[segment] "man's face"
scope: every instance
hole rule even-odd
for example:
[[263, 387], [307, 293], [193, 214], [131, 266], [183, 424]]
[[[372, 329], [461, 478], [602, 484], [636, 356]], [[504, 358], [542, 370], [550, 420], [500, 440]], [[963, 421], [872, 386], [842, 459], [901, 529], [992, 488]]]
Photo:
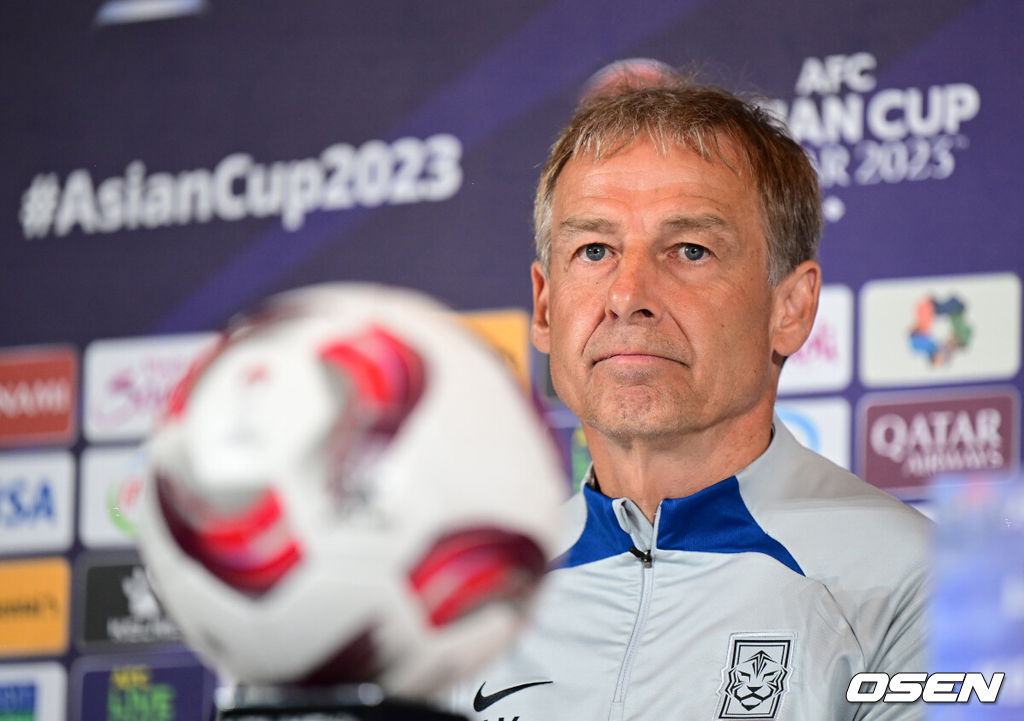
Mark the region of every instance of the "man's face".
[[559, 396], [583, 423], [606, 436], [621, 441], [676, 437], [772, 407], [777, 373], [772, 364], [772, 351], [793, 352], [775, 342], [776, 294], [767, 282], [767, 247], [762, 227], [759, 198], [751, 180], [740, 175], [727, 142], [722, 145], [732, 169], [720, 160], [710, 163], [689, 150], [676, 148], [661, 156], [647, 140], [639, 140], [597, 163], [588, 154], [568, 161], [557, 181], [552, 198], [551, 259], [547, 277], [535, 263], [533, 341], [540, 351], [550, 353], [552, 378]]

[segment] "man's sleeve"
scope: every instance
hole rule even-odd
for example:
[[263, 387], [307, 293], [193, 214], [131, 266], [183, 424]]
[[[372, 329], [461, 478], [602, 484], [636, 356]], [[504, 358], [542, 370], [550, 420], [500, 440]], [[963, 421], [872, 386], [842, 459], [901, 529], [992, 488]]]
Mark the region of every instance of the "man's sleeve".
[[[892, 613], [874, 658], [868, 660], [868, 671], [885, 673], [891, 676], [900, 672], [927, 672], [928, 648], [928, 610], [929, 588], [927, 567], [920, 565], [904, 576], [905, 582], [893, 590], [892, 600], [894, 604]], [[855, 721], [916, 721], [924, 718], [927, 707], [921, 700], [911, 703], [887, 703], [883, 701], [862, 704], [854, 716]]]

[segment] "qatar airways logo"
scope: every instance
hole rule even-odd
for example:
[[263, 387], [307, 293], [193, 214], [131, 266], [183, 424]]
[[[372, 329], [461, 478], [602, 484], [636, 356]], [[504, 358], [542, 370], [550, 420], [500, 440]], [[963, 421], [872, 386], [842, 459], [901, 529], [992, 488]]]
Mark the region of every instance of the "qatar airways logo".
[[142, 437], [149, 433], [162, 413], [170, 394], [195, 359], [215, 342], [217, 335], [212, 333], [94, 341], [86, 350], [84, 363], [85, 407], [84, 430], [89, 441], [125, 440]]
[[868, 396], [862, 405], [861, 440], [861, 469], [866, 480], [877, 486], [893, 491], [923, 487], [929, 478], [942, 473], [1007, 470], [1017, 466], [1019, 455], [1019, 404], [1017, 392], [1012, 387], [976, 391], [962, 391], [943, 395], [918, 393]]

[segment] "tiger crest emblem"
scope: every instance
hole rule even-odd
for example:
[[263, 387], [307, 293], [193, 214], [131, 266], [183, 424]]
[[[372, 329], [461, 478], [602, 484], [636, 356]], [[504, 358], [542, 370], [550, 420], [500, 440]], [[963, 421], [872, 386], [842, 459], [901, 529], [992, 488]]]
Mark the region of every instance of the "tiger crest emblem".
[[775, 719], [786, 689], [786, 683], [791, 671], [789, 666], [792, 638], [733, 636], [727, 665], [723, 670], [723, 683], [719, 692], [722, 700], [717, 719]]

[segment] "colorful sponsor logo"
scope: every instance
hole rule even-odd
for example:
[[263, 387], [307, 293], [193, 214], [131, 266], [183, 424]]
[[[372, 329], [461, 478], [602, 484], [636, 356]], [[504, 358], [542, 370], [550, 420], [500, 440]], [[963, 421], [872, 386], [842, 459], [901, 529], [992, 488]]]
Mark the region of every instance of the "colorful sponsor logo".
[[851, 410], [846, 400], [842, 398], [827, 398], [800, 401], [790, 400], [776, 403], [775, 411], [779, 418], [801, 444], [846, 469], [850, 470], [851, 422]]
[[137, 525], [144, 494], [143, 476], [145, 454], [142, 447], [127, 446], [123, 447], [88, 447], [82, 452], [81, 467], [81, 500], [79, 508], [79, 536], [86, 547], [119, 547], [134, 546], [137, 535]]
[[179, 642], [181, 635], [177, 626], [168, 618], [150, 586], [144, 569], [137, 559], [133, 558], [119, 562], [98, 562], [87, 558], [80, 561], [85, 570], [78, 575], [84, 579], [82, 601], [79, 605], [81, 620], [79, 625], [78, 642], [80, 646], [157, 644]]
[[0, 353], [0, 446], [51, 444], [59, 445], [73, 443], [76, 434], [75, 411], [77, 405], [77, 355], [72, 348], [40, 348], [7, 351]]
[[6, 454], [0, 455], [0, 553], [54, 551], [63, 551], [70, 547], [73, 537], [73, 492], [74, 462], [70, 452], [56, 452]]
[[809, 337], [800, 350], [787, 359], [780, 376], [779, 394], [787, 394], [842, 390], [848, 386], [852, 378], [853, 356], [853, 295], [848, 287], [841, 285], [822, 286], [817, 315]]
[[911, 350], [926, 357], [932, 366], [941, 366], [951, 361], [955, 354], [967, 348], [974, 330], [965, 318], [966, 304], [955, 295], [941, 301], [932, 296], [925, 297], [916, 306], [915, 313], [916, 321], [909, 334], [909, 338]]
[[1011, 378], [1019, 372], [1021, 349], [1021, 281], [1014, 273], [984, 274], [874, 281], [865, 285], [860, 295], [860, 371], [865, 386], [924, 385]]
[[77, 721], [201, 721], [212, 717], [212, 693], [214, 679], [211, 673], [191, 657], [172, 656], [164, 658], [135, 658], [118, 657], [115, 661], [88, 657], [78, 660], [73, 669], [74, 696], [77, 700]]
[[64, 721], [66, 717], [66, 696], [67, 678], [63, 667], [57, 663], [33, 663], [29, 664], [11, 664], [0, 666], [0, 721]]
[[904, 497], [921, 497], [930, 478], [941, 474], [980, 471], [1004, 471], [1018, 466], [1020, 439], [1019, 396], [1014, 388], [951, 392], [943, 394], [926, 393], [872, 395], [864, 398], [861, 405], [859, 440], [861, 473], [868, 482]]
[[0, 656], [58, 655], [67, 649], [70, 571], [66, 561], [61, 557], [25, 561], [0, 562]]
[[505, 309], [458, 313], [457, 318], [468, 327], [474, 331], [499, 353], [524, 388], [529, 388], [529, 333], [530, 319], [528, 314], [520, 309]]
[[170, 394], [194, 360], [215, 342], [218, 335], [211, 333], [95, 341], [86, 349], [84, 361], [84, 383], [85, 389], [84, 432], [89, 441], [111, 441], [141, 438], [149, 433], [163, 412]]

